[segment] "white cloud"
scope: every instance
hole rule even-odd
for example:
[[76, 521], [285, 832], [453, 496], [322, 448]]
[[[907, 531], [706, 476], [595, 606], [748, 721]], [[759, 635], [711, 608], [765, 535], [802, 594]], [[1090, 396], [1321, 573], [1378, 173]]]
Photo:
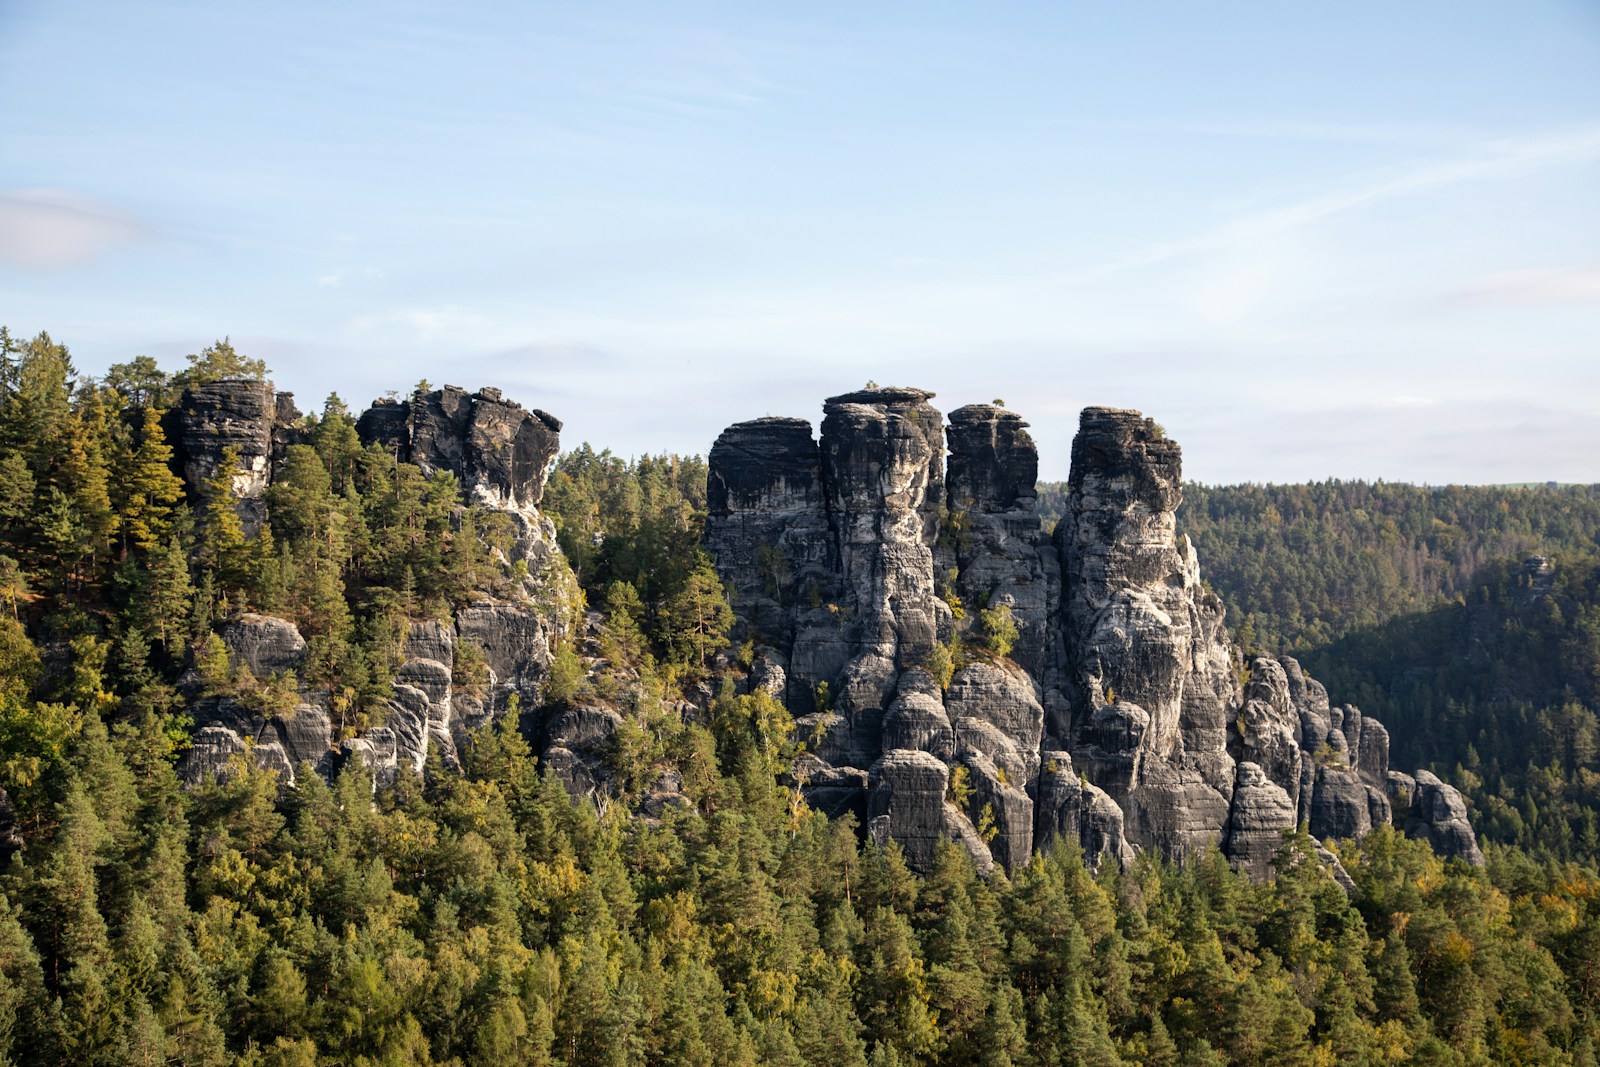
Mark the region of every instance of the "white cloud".
[[0, 260], [33, 269], [63, 269], [92, 262], [116, 246], [137, 239], [148, 232], [145, 226], [117, 209], [63, 189], [0, 190]]

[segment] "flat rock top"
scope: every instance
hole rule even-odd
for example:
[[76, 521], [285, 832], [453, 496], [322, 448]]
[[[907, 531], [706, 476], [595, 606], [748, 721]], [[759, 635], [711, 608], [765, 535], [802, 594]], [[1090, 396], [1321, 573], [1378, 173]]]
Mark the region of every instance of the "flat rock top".
[[934, 392], [912, 387], [884, 387], [876, 389], [864, 389], [828, 398], [825, 402], [825, 407], [848, 404], [864, 404], [868, 405], [927, 401], [936, 395]]
[[766, 416], [731, 424], [723, 433], [723, 437], [751, 434], [783, 434], [802, 433], [809, 437], [811, 433], [811, 423], [803, 418], [784, 416]]
[[1017, 412], [991, 404], [969, 404], [951, 411], [947, 417], [952, 427], [958, 427], [996, 423], [1010, 423], [1019, 428], [1029, 426]]
[[224, 379], [191, 386], [185, 389], [180, 405], [184, 409], [194, 408], [208, 411], [222, 409], [250, 416], [264, 415], [269, 404], [273, 404], [274, 390], [270, 382], [253, 379]]

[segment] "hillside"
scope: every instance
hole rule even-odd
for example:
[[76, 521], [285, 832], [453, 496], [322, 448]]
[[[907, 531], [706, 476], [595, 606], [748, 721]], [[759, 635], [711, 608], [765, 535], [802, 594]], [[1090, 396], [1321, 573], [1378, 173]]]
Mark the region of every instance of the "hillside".
[[1475, 826], [1486, 836], [1534, 851], [1593, 864], [1600, 856], [1600, 563], [1593, 554], [1490, 563], [1452, 602], [1353, 632], [1307, 656], [1307, 662], [1352, 699], [1382, 716], [1392, 725], [1395, 751], [1417, 754], [1464, 790], [1478, 814]]

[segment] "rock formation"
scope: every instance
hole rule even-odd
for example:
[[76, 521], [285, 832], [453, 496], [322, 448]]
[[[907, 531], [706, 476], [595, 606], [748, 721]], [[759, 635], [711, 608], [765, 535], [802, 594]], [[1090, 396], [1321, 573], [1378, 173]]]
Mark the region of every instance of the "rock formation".
[[[1482, 863], [1460, 794], [1431, 775], [1390, 772], [1388, 731], [1352, 706], [1336, 706], [1292, 658], [1243, 660], [1228, 638], [1220, 601], [1203, 586], [1194, 547], [1176, 532], [1182, 453], [1157, 425], [1133, 410], [1086, 408], [1073, 447], [1066, 513], [1051, 536], [1036, 512], [1037, 452], [1022, 418], [998, 405], [966, 405], [943, 419], [923, 389], [872, 388], [827, 399], [818, 438], [804, 419], [768, 418], [732, 425], [711, 448], [705, 545], [731, 594], [738, 642], [754, 649], [748, 682], [783, 700], [809, 744], [794, 770], [812, 804], [832, 815], [852, 814], [873, 838], [897, 840], [913, 867], [929, 869], [944, 841], [965, 849], [982, 868], [1018, 865], [1059, 838], [1075, 843], [1092, 862], [1126, 862], [1141, 849], [1180, 859], [1213, 845], [1255, 877], [1267, 877], [1285, 832], [1303, 826], [1321, 840], [1357, 837], [1390, 820], [1443, 853]], [[356, 422], [362, 444], [458, 481], [462, 502], [509, 516], [515, 533], [499, 560], [516, 577], [512, 594], [462, 604], [447, 618], [414, 621], [403, 638], [383, 721], [350, 737], [329, 694], [299, 681], [307, 645], [290, 621], [252, 614], [229, 619], [220, 633], [239, 683], [218, 688], [191, 672], [184, 685], [198, 729], [180, 768], [187, 781], [225, 772], [241, 754], [293, 783], [306, 765], [323, 774], [347, 758], [365, 761], [380, 784], [434, 756], [450, 764], [467, 734], [511, 706], [538, 709], [555, 639], [570, 626], [576, 591], [539, 504], [562, 424], [486, 390], [447, 388], [374, 404]], [[267, 520], [268, 485], [305, 434], [291, 397], [262, 382], [227, 381], [189, 388], [173, 418], [189, 492], [200, 499], [224, 482], [247, 528]], [[611, 707], [582, 703], [523, 716], [523, 732], [575, 795], [606, 788], [605, 750], [621, 719]], [[651, 793], [654, 814], [683, 798], [666, 776]]]
[[[711, 449], [705, 545], [731, 592], [741, 638], [755, 641], [761, 683], [782, 697], [813, 744], [796, 768], [813, 802], [830, 813], [855, 812], [873, 836], [897, 840], [914, 866], [927, 868], [940, 841], [955, 841], [981, 864], [1017, 865], [1059, 836], [1076, 842], [1091, 860], [1126, 860], [1142, 848], [1179, 858], [1214, 844], [1255, 877], [1266, 877], [1285, 832], [1304, 825], [1319, 839], [1355, 837], [1392, 818], [1445, 853], [1481, 863], [1459, 794], [1424, 772], [1414, 779], [1390, 774], [1385, 728], [1352, 707], [1336, 707], [1292, 659], [1257, 658], [1246, 667], [1229, 640], [1219, 599], [1202, 585], [1194, 548], [1175, 532], [1181, 493], [1181, 450], [1157, 425], [1133, 410], [1086, 408], [1074, 444], [1066, 515], [1050, 538], [1035, 513], [1036, 450], [1021, 418], [999, 406], [971, 405], [952, 412], [946, 431], [922, 389], [867, 389], [826, 400], [819, 440], [803, 419], [769, 418], [732, 425]], [[1002, 650], [983, 629], [1002, 607], [1017, 632]]]
[[[302, 763], [325, 773], [340, 760], [358, 756], [372, 768], [378, 784], [391, 781], [402, 766], [419, 771], [432, 751], [450, 765], [467, 733], [503, 712], [514, 694], [524, 708], [538, 707], [553, 638], [567, 623], [574, 594], [549, 521], [538, 510], [549, 466], [559, 448], [560, 421], [542, 411], [527, 411], [488, 388], [473, 394], [450, 385], [404, 402], [379, 400], [357, 420], [358, 436], [431, 474], [444, 471], [457, 477], [464, 502], [511, 516], [517, 533], [504, 564], [525, 563], [527, 578], [509, 600], [478, 599], [459, 608], [449, 619], [414, 621], [405, 637], [384, 721], [353, 737], [342, 737], [330, 694], [292, 680], [302, 665], [307, 645], [291, 621], [247, 614], [227, 622], [220, 631], [234, 670], [267, 684], [290, 680], [301, 700], [293, 712], [262, 712], [247, 695], [205, 693], [196, 674], [186, 680], [197, 731], [179, 769], [186, 781], [226, 771], [231, 759], [242, 752], [292, 785]], [[289, 445], [302, 442], [291, 397], [257, 381], [223, 381], [188, 389], [178, 409], [180, 456], [191, 493], [202, 498], [214, 484], [228, 447], [238, 450], [230, 490], [246, 527], [258, 527], [267, 517], [267, 489]], [[463, 687], [455, 682], [458, 648], [471, 644], [483, 669]]]
[[177, 425], [168, 428], [168, 437], [176, 440], [188, 491], [195, 500], [207, 500], [227, 450], [234, 449], [238, 460], [230, 472], [231, 492], [247, 535], [253, 535], [260, 527], [266, 516], [266, 489], [287, 445], [295, 439], [294, 424], [300, 417], [290, 393], [276, 393], [271, 382], [244, 379], [219, 381], [188, 387], [170, 417]]

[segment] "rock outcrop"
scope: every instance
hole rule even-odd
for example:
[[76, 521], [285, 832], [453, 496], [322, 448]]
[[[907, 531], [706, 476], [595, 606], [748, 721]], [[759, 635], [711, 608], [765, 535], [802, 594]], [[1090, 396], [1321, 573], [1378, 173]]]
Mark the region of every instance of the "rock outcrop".
[[[281, 456], [300, 416], [289, 393], [278, 394], [271, 383], [252, 379], [229, 379], [187, 387], [171, 417], [177, 424], [168, 428], [168, 435], [175, 440], [188, 490], [193, 500], [208, 501], [220, 475], [227, 475], [236, 510], [249, 536], [258, 531], [266, 515], [266, 491], [274, 470], [274, 461]], [[229, 471], [222, 471], [224, 456], [231, 448], [237, 459]]]
[[[381, 723], [345, 737], [330, 694], [300, 679], [307, 644], [291, 621], [247, 613], [224, 624], [221, 634], [235, 672], [250, 680], [219, 692], [191, 673], [185, 687], [198, 729], [178, 770], [191, 783], [208, 774], [226, 774], [239, 755], [278, 772], [284, 785], [292, 785], [305, 764], [324, 774], [344, 759], [361, 758], [383, 786], [404, 768], [420, 771], [431, 754], [452, 765], [467, 734], [505, 711], [514, 695], [524, 709], [538, 707], [555, 637], [567, 627], [575, 593], [555, 541], [554, 527], [539, 509], [548, 469], [558, 450], [560, 421], [542, 411], [527, 411], [491, 388], [472, 394], [451, 385], [402, 402], [379, 400], [356, 421], [359, 439], [390, 451], [398, 461], [416, 463], [426, 475], [448, 471], [460, 483], [462, 503], [510, 517], [516, 534], [499, 562], [525, 576], [507, 599], [480, 598], [459, 608], [449, 618], [413, 621], [405, 635]], [[268, 488], [290, 444], [304, 443], [292, 398], [259, 381], [224, 381], [187, 390], [178, 412], [182, 461], [190, 491], [201, 498], [215, 486], [229, 447], [237, 457], [229, 487], [245, 526], [257, 528], [267, 519]], [[284, 693], [265, 703], [248, 690], [256, 684], [291, 689], [298, 699], [292, 711], [281, 710]], [[587, 755], [592, 728], [571, 744]]]
[[[782, 678], [781, 694], [806, 736], [817, 738], [799, 773], [813, 802], [826, 811], [861, 813], [873, 834], [894, 837], [915, 865], [928, 865], [938, 840], [954, 840], [981, 865], [1024, 863], [1040, 840], [1069, 835], [1093, 857], [1128, 855], [1120, 809], [1093, 784], [1080, 782], [1064, 752], [1041, 787], [1046, 711], [1060, 704], [1059, 565], [1035, 512], [1037, 452], [1021, 418], [999, 407], [977, 404], [953, 414], [947, 478], [942, 420], [927, 391], [887, 387], [829, 398], [818, 441], [804, 420], [770, 418], [730, 426], [711, 451], [706, 547], [730, 588], [742, 635], [760, 641], [765, 676]], [[1011, 656], [951, 653], [981, 613], [1005, 607], [1017, 629]], [[1049, 792], [1048, 820], [1038, 819], [1040, 788]]]
[[1193, 546], [1175, 534], [1175, 512], [1181, 500], [1181, 452], [1156, 424], [1133, 411], [1092, 407], [1084, 411], [1074, 443], [1067, 510], [1054, 535], [1063, 570], [1062, 618], [1067, 659], [1064, 687], [1072, 715], [1067, 738], [1086, 776], [1123, 805], [1132, 843], [1178, 857], [1222, 841], [1235, 771], [1226, 747], [1227, 708], [1236, 700], [1219, 600], [1202, 588]]
[[380, 400], [358, 419], [357, 429], [364, 443], [376, 442], [393, 452], [400, 461], [414, 463], [429, 474], [444, 470], [456, 475], [468, 497], [500, 510], [519, 511], [538, 508], [549, 467], [559, 451], [560, 420], [539, 409], [527, 410], [503, 397], [499, 389], [484, 388], [473, 394], [453, 385], [425, 393], [418, 392], [408, 401]]
[[1405, 830], [1408, 835], [1429, 841], [1441, 856], [1460, 858], [1477, 866], [1483, 866], [1484, 860], [1468, 818], [1464, 801], [1458, 790], [1443, 782], [1430, 772], [1419, 770], [1414, 777], [1396, 775], [1390, 780], [1399, 787], [1396, 791], [1396, 811], [1403, 809], [1406, 817]]
[[[1133, 410], [1086, 408], [1074, 443], [1066, 513], [1051, 538], [1036, 513], [1037, 454], [1022, 418], [1000, 406], [971, 405], [952, 412], [945, 432], [925, 390], [867, 389], [826, 400], [819, 440], [801, 419], [769, 418], [730, 426], [711, 450], [706, 546], [731, 592], [741, 638], [758, 643], [761, 684], [782, 696], [813, 745], [796, 770], [814, 803], [831, 813], [858, 812], [872, 835], [898, 840], [914, 866], [927, 867], [939, 841], [954, 841], [981, 863], [1014, 866], [1058, 837], [1075, 841], [1092, 861], [1125, 861], [1142, 848], [1178, 859], [1215, 845], [1256, 878], [1267, 877], [1285, 833], [1304, 826], [1321, 839], [1357, 837], [1392, 818], [1445, 853], [1481, 863], [1460, 796], [1429, 775], [1398, 784], [1388, 768], [1388, 731], [1353, 707], [1337, 707], [1293, 659], [1258, 658], [1245, 667], [1228, 636], [1219, 599], [1203, 586], [1194, 547], [1175, 531], [1182, 496], [1181, 451], [1159, 426]], [[1001, 609], [1016, 633], [1002, 649], [988, 629]]]

